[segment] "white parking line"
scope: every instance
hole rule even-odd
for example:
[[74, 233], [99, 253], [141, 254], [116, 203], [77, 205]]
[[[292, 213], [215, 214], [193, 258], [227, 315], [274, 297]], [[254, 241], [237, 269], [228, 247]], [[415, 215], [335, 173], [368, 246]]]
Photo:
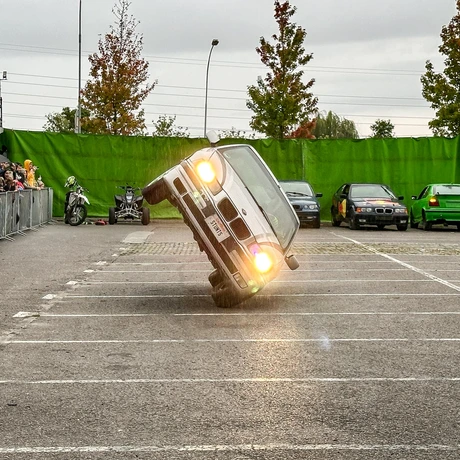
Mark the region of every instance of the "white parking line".
[[164, 344], [176, 343], [180, 344], [201, 343], [316, 343], [323, 344], [336, 343], [373, 342], [380, 343], [403, 342], [407, 343], [412, 342], [425, 342], [429, 343], [444, 342], [460, 342], [460, 338], [377, 338], [333, 338], [325, 337], [317, 339], [223, 339], [165, 339], [113, 340], [12, 340], [7, 343], [12, 344], [21, 344], [25, 345], [32, 344], [36, 345], [41, 344]]
[[438, 382], [460, 382], [460, 377], [371, 377], [361, 378], [357, 377], [343, 378], [323, 377], [293, 378], [278, 378], [257, 377], [253, 378], [186, 378], [130, 379], [62, 379], [40, 380], [0, 380], [0, 385], [86, 385], [90, 384], [94, 385], [121, 384], [160, 384], [164, 383], [175, 384], [191, 384], [214, 383], [265, 383], [415, 383]]
[[265, 451], [267, 452], [280, 450], [287, 451], [372, 451], [458, 451], [460, 446], [456, 444], [451, 445], [445, 444], [336, 444], [308, 444], [304, 445], [288, 444], [268, 444], [264, 445], [252, 444], [246, 445], [199, 445], [193, 446], [189, 445], [183, 446], [93, 446], [71, 447], [46, 447], [0, 448], [0, 453], [55, 453], [92, 452], [96, 453], [107, 452], [148, 452], [152, 453], [157, 452], [245, 452]]
[[444, 451], [456, 451], [460, 450], [460, 445], [456, 444], [346, 444], [290, 444], [286, 443], [278, 444], [274, 443], [272, 444], [243, 444], [237, 445], [221, 444], [195, 445], [137, 446], [133, 445], [127, 446], [118, 446], [114, 445], [106, 446], [57, 446], [43, 447], [39, 446], [33, 447], [4, 447], [0, 448], [0, 454], [32, 454], [55, 453], [155, 453], [171, 452], [175, 453], [184, 452], [192, 453], [197, 452], [236, 452], [248, 452], [299, 451], [376, 451], [384, 452], [407, 451], [431, 451], [435, 452]]
[[380, 252], [369, 246], [351, 238], [346, 237], [339, 235], [335, 235], [352, 242], [360, 246], [365, 248], [373, 253], [385, 258], [404, 267], [409, 269], [426, 277], [430, 279], [446, 286], [450, 288], [460, 292], [460, 286], [455, 285], [441, 278], [435, 276], [431, 274], [424, 270], [420, 269], [386, 254]]
[[[149, 317], [164, 316], [169, 317], [183, 316], [188, 317], [216, 316], [220, 317], [235, 316], [242, 317], [261, 316], [265, 317], [302, 316], [391, 316], [448, 316], [452, 315], [455, 316], [460, 315], [460, 311], [417, 311], [413, 312], [389, 311], [380, 312], [376, 311], [352, 312], [280, 312], [272, 313], [268, 312], [260, 313], [245, 312], [239, 313], [167, 313], [112, 313], [100, 314], [96, 313], [80, 314], [63, 314], [43, 312], [27, 312], [21, 311], [14, 315], [14, 317], [21, 318], [37, 316], [43, 317], [70, 318], [95, 317]], [[457, 294], [450, 294], [454, 296]]]

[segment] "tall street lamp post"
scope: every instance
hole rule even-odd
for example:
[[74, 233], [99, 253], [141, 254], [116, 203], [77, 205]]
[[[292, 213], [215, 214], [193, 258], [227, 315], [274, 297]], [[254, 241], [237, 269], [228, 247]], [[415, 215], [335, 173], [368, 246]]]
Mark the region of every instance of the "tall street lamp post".
[[204, 126], [204, 137], [206, 137], [207, 125], [207, 105], [208, 89], [208, 85], [209, 69], [211, 56], [214, 46], [216, 46], [220, 43], [218, 39], [213, 39], [211, 45], [212, 45], [210, 50], [208, 59], [207, 64], [206, 77], [205, 98], [205, 105]]
[[76, 116], [75, 131], [77, 133], [81, 133], [81, 76], [81, 22], [82, 4], [81, 0], [79, 2], [79, 56], [78, 79], [78, 103]]
[[1, 88], [1, 84], [2, 80], [7, 80], [7, 71], [3, 71], [0, 80], [0, 133], [2, 132], [3, 124], [3, 108], [2, 101]]

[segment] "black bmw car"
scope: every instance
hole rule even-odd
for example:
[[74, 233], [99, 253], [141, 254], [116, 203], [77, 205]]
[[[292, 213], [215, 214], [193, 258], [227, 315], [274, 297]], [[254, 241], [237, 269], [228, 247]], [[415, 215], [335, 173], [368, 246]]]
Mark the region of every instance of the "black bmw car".
[[407, 209], [403, 202], [404, 196], [397, 196], [387, 185], [381, 184], [353, 183], [345, 183], [335, 193], [332, 200], [331, 213], [331, 221], [333, 226], [340, 226], [341, 222], [345, 222], [349, 224], [350, 229], [356, 230], [365, 225], [374, 225], [381, 229], [389, 225], [396, 225], [397, 229], [401, 231], [407, 230], [408, 224], [408, 214]]
[[320, 202], [316, 199], [322, 197], [322, 193], [315, 193], [311, 185], [307, 181], [293, 180], [281, 180], [279, 183], [286, 194], [299, 219], [301, 226], [311, 226], [318, 229], [320, 226]]

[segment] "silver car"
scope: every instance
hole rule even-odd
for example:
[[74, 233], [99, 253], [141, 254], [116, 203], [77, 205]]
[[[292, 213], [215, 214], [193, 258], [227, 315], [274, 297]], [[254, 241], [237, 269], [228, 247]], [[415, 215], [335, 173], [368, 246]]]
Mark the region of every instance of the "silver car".
[[211, 296], [218, 307], [231, 307], [254, 295], [278, 275], [285, 261], [292, 271], [300, 266], [295, 257], [289, 251], [299, 228], [298, 218], [276, 179], [264, 161], [253, 147], [245, 144], [221, 146], [216, 146], [217, 138], [210, 133], [211, 147], [199, 150], [148, 184], [141, 192], [149, 204], [156, 204], [166, 199], [178, 209], [191, 230], [201, 250], [206, 253], [215, 270], [208, 277], [212, 290]]

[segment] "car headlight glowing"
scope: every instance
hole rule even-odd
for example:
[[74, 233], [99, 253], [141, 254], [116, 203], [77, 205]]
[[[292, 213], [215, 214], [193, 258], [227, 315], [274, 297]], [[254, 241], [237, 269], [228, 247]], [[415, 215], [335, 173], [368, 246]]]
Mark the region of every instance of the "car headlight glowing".
[[215, 179], [216, 175], [213, 167], [210, 162], [206, 161], [201, 161], [196, 167], [197, 172], [201, 180], [206, 183], [210, 183]]
[[273, 265], [273, 261], [267, 252], [264, 252], [258, 245], [254, 245], [249, 248], [254, 257], [254, 265], [259, 273], [266, 273], [272, 269]]
[[273, 263], [271, 259], [267, 253], [263, 252], [258, 252], [260, 253], [255, 254], [255, 266], [257, 270], [261, 273], [266, 273], [272, 268], [273, 264]]

